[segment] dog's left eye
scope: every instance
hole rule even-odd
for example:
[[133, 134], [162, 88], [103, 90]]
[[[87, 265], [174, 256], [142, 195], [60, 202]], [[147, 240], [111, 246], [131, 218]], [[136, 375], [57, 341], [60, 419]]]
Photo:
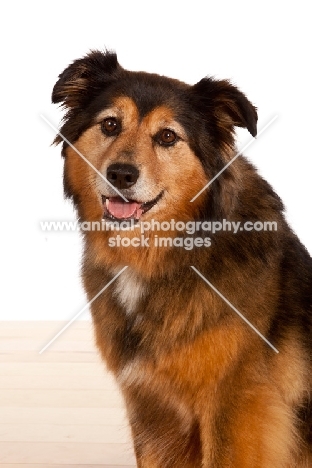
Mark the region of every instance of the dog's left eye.
[[156, 137], [155, 135], [155, 140], [159, 145], [164, 146], [171, 146], [177, 142], [178, 138], [178, 137], [175, 132], [169, 129], [164, 129], [157, 133]]
[[101, 122], [101, 129], [104, 134], [108, 136], [113, 136], [117, 135], [120, 131], [120, 124], [118, 120], [116, 118], [112, 117], [108, 117]]

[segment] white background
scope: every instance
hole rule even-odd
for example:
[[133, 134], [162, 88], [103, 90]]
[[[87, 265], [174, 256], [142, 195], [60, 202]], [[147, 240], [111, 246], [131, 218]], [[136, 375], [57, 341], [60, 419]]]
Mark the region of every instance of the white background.
[[[73, 60], [82, 56], [92, 49], [110, 48], [116, 50], [121, 65], [132, 70], [143, 70], [172, 76], [192, 84], [207, 75], [231, 79], [259, 109], [259, 130], [276, 114], [279, 118], [245, 153], [285, 201], [288, 221], [311, 253], [312, 247], [310, 215], [311, 183], [311, 94], [311, 16], [308, 2], [246, 1], [156, 1], [55, 1], [51, 2], [21, 1], [2, 2], [1, 49], [1, 251], [2, 296], [0, 319], [69, 320], [86, 304], [79, 277], [81, 245], [78, 233], [45, 233], [40, 230], [40, 220], [75, 219], [71, 205], [62, 198], [62, 161], [59, 147], [50, 147], [54, 133], [39, 116], [41, 112], [57, 126], [61, 117], [61, 111], [50, 103], [51, 91], [59, 73]], [[247, 131], [239, 131], [239, 144], [248, 143], [250, 136]]]

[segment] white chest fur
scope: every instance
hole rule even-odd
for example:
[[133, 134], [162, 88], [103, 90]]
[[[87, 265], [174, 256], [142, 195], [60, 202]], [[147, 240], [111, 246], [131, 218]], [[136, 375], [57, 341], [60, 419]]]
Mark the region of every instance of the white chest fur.
[[121, 306], [124, 307], [127, 314], [130, 314], [134, 312], [140, 300], [144, 295], [146, 289], [144, 284], [141, 278], [137, 274], [134, 270], [129, 267], [116, 279], [114, 287], [114, 296], [116, 296]]

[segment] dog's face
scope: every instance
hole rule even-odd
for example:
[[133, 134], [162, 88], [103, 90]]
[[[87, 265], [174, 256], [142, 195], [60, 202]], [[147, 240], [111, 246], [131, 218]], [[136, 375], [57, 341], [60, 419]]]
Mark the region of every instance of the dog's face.
[[[243, 94], [228, 82], [205, 78], [193, 86], [159, 75], [124, 70], [118, 63], [115, 54], [92, 52], [89, 56], [75, 62], [62, 73], [53, 90], [52, 102], [62, 102], [67, 111], [61, 133], [64, 138], [63, 153], [65, 158], [64, 175], [65, 194], [72, 199], [78, 211], [79, 219], [91, 223], [112, 220], [114, 224], [130, 220], [134, 223], [143, 222], [185, 222], [227, 218], [237, 197], [234, 192], [240, 185], [241, 172], [232, 166], [191, 203], [192, 198], [223, 168], [233, 155], [235, 125], [246, 127], [252, 135], [256, 134], [257, 115], [255, 109]], [[156, 270], [156, 265], [161, 265], [167, 252], [173, 252], [170, 246], [160, 249], [155, 244], [158, 232], [151, 229], [145, 233], [150, 243], [135, 245], [110, 245], [112, 233], [106, 230], [85, 232], [87, 257], [102, 265], [110, 266], [128, 264], [148, 275]], [[139, 230], [135, 229], [118, 232], [123, 241], [136, 241]], [[161, 233], [161, 237], [179, 237], [180, 231], [171, 230]], [[170, 256], [173, 267], [176, 261], [174, 255]], [[55, 142], [63, 141], [59, 134]]]
[[[78, 161], [79, 157], [73, 149], [68, 150], [67, 173], [67, 184], [80, 194], [88, 187], [93, 187], [92, 195], [98, 199], [94, 203], [101, 211], [100, 216], [113, 221], [149, 219], [153, 217], [162, 220], [177, 213], [185, 220], [191, 215], [188, 213], [189, 201], [205, 184], [207, 180], [203, 167], [190, 147], [188, 136], [184, 128], [178, 120], [169, 106], [164, 104], [153, 108], [142, 116], [136, 101], [130, 97], [121, 95], [113, 98], [100, 112], [96, 113], [92, 122], [75, 143], [75, 147], [80, 151], [97, 170], [97, 172], [83, 161]], [[83, 198], [90, 199], [90, 193]], [[89, 217], [92, 212], [85, 213]]]
[[[156, 218], [160, 221], [174, 218], [182, 221], [196, 218], [203, 210], [203, 197], [193, 203], [189, 202], [225, 164], [228, 155], [233, 146], [233, 130], [235, 125], [246, 127], [252, 135], [256, 134], [256, 111], [243, 94], [226, 81], [217, 81], [207, 78], [192, 86], [162, 76], [140, 72], [130, 72], [121, 68], [114, 53], [93, 52], [86, 57], [75, 62], [62, 73], [54, 88], [52, 98], [53, 102], [62, 102], [68, 111], [61, 132], [75, 147], [79, 154], [64, 142], [63, 151], [65, 162], [64, 182], [66, 195], [72, 197], [78, 208], [81, 219], [93, 221], [103, 218], [115, 220]], [[213, 193], [208, 191], [207, 196], [213, 206]], [[55, 141], [61, 142], [60, 135]]]
[[[200, 187], [207, 181], [202, 166], [190, 147], [187, 135], [184, 128], [178, 120], [172, 108], [163, 103], [141, 115], [137, 101], [127, 96], [120, 96], [113, 100], [112, 105], [99, 114], [97, 118], [102, 136], [102, 144], [99, 148], [100, 171], [113, 184], [109, 187], [102, 179], [97, 182], [104, 204], [104, 217], [111, 219], [121, 219], [125, 218], [144, 219], [154, 217], [161, 219], [177, 211], [183, 214], [187, 199], [192, 197], [192, 190]], [[114, 187], [130, 201], [126, 203], [116, 192]], [[196, 179], [196, 183], [188, 184], [191, 179]], [[101, 153], [106, 155], [101, 159]], [[185, 170], [180, 170], [183, 165]]]

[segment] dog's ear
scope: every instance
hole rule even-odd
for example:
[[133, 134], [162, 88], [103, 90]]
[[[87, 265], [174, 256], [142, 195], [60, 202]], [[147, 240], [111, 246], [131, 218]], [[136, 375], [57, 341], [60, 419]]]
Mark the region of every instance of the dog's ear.
[[201, 112], [209, 113], [213, 112], [214, 116], [217, 121], [219, 127], [224, 127], [233, 130], [233, 126], [246, 127], [254, 138], [257, 134], [257, 110], [249, 101], [244, 94], [240, 91], [227, 80], [215, 80], [209, 77], [206, 77], [193, 86], [193, 91], [200, 101]]
[[122, 69], [118, 63], [116, 54], [112, 52], [91, 51], [86, 57], [75, 61], [59, 75], [59, 78], [53, 89], [52, 98], [52, 103], [60, 103], [69, 110], [76, 109], [83, 106], [85, 101], [98, 93], [113, 76], [117, 71]]

